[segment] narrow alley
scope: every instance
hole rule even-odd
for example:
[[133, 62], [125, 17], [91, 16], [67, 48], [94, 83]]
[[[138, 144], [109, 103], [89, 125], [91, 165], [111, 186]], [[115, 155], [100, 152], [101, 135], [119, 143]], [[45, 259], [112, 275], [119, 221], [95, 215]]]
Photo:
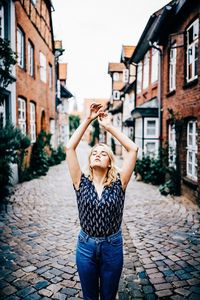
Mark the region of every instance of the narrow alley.
[[[7, 207], [7, 213], [2, 211], [0, 217], [1, 234], [0, 243], [0, 258], [1, 266], [0, 279], [1, 299], [10, 300], [25, 299], [29, 300], [46, 299], [82, 299], [82, 294], [75, 263], [75, 252], [76, 240], [79, 229], [78, 213], [76, 204], [75, 195], [68, 173], [66, 162], [50, 169], [47, 176], [17, 185]], [[200, 228], [199, 224], [200, 210], [196, 205], [182, 197], [167, 197], [161, 196], [156, 186], [148, 185], [141, 182], [136, 182], [133, 177], [126, 192], [123, 229], [124, 241], [124, 267], [119, 289], [118, 297], [120, 300], [141, 299], [200, 299]], [[79, 150], [79, 157], [81, 161], [88, 149], [83, 142]]]

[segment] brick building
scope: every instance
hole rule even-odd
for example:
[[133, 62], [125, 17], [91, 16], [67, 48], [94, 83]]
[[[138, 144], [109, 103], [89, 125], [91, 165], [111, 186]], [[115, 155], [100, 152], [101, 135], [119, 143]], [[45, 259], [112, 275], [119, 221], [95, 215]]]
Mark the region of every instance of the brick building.
[[141, 149], [140, 156], [153, 154], [157, 152], [160, 146], [164, 147], [168, 145], [168, 164], [176, 169], [181, 178], [181, 191], [191, 199], [200, 200], [200, 85], [199, 81], [200, 67], [200, 45], [199, 40], [200, 24], [199, 20], [200, 10], [200, 2], [197, 0], [192, 1], [187, 0], [183, 1], [177, 1], [173, 0], [152, 15], [151, 15], [132, 56], [129, 62], [137, 64], [136, 92], [136, 100], [135, 107], [132, 111], [132, 116], [135, 121], [135, 140]]
[[31, 139], [31, 142], [35, 142], [37, 134], [43, 129], [50, 133], [50, 127], [52, 132], [55, 132], [54, 128], [55, 126], [55, 75], [54, 48], [53, 33], [51, 13], [52, 5], [50, 0], [28, 0], [24, 1], [20, 0], [15, 2], [16, 14], [16, 34], [18, 59], [18, 63], [16, 69], [16, 74], [17, 80], [16, 84], [17, 112], [17, 123], [23, 132], [29, 135]]

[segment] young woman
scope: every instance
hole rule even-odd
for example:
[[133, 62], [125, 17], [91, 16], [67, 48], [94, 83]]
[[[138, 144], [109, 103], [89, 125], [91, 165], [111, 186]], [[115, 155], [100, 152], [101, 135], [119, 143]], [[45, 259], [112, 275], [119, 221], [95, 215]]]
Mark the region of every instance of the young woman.
[[[68, 167], [76, 194], [81, 228], [78, 238], [76, 254], [76, 261], [84, 298], [86, 300], [99, 300], [99, 294], [102, 300], [114, 300], [116, 296], [123, 265], [123, 244], [121, 228], [125, 194], [125, 190], [129, 181], [135, 166], [138, 148], [135, 143], [119, 130], [111, 124], [108, 116], [103, 110], [102, 104], [92, 104], [90, 108], [90, 112], [86, 119], [79, 126], [70, 139], [66, 147]], [[75, 150], [88, 126], [96, 118], [98, 118], [99, 124], [119, 141], [126, 150], [126, 153], [120, 173], [114, 163], [114, 156], [110, 148], [104, 144], [98, 144], [93, 147], [89, 155], [89, 165], [87, 175], [83, 173], [80, 167]]]

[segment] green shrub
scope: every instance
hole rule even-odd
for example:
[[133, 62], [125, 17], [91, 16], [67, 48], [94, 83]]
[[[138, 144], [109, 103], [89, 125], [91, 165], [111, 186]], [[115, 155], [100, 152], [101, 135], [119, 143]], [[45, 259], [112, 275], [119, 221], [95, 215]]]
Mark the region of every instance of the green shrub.
[[57, 149], [57, 150], [52, 149], [51, 152], [51, 156], [49, 158], [49, 165], [51, 166], [59, 164], [64, 160], [66, 159], [66, 155], [65, 148], [63, 145], [59, 145]]
[[166, 195], [170, 194], [171, 195], [180, 195], [180, 183], [178, 174], [177, 170], [171, 167], [168, 167], [167, 169], [166, 176], [168, 179], [164, 184], [160, 185], [159, 190], [161, 194], [166, 196]]
[[8, 123], [0, 130], [0, 199], [5, 199], [5, 197], [9, 195], [11, 184], [12, 174], [11, 163], [18, 163], [19, 169], [20, 173], [23, 163], [24, 157], [27, 153], [26, 150], [30, 144], [30, 139], [22, 133], [20, 129], [14, 127], [12, 124]]
[[166, 169], [163, 165], [161, 160], [159, 159], [149, 158], [151, 157], [147, 156], [140, 159], [142, 160], [138, 159], [136, 163], [135, 172], [137, 174], [139, 173], [141, 176], [143, 181], [147, 183], [151, 183], [155, 185], [158, 185], [164, 182]]

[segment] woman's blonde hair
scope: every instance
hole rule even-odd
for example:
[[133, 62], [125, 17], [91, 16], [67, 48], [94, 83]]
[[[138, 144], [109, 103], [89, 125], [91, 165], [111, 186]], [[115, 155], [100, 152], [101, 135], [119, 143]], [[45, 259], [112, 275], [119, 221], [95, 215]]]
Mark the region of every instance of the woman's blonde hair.
[[90, 165], [90, 158], [92, 154], [92, 153], [96, 147], [100, 146], [104, 148], [104, 149], [108, 155], [110, 160], [110, 165], [108, 168], [107, 175], [104, 184], [104, 186], [110, 186], [113, 182], [117, 180], [118, 175], [119, 171], [118, 167], [115, 166], [115, 159], [113, 151], [107, 145], [102, 143], [97, 143], [99, 144], [94, 145], [91, 150], [88, 157], [88, 167], [86, 171], [86, 174], [91, 181], [93, 180], [93, 177], [92, 168]]

